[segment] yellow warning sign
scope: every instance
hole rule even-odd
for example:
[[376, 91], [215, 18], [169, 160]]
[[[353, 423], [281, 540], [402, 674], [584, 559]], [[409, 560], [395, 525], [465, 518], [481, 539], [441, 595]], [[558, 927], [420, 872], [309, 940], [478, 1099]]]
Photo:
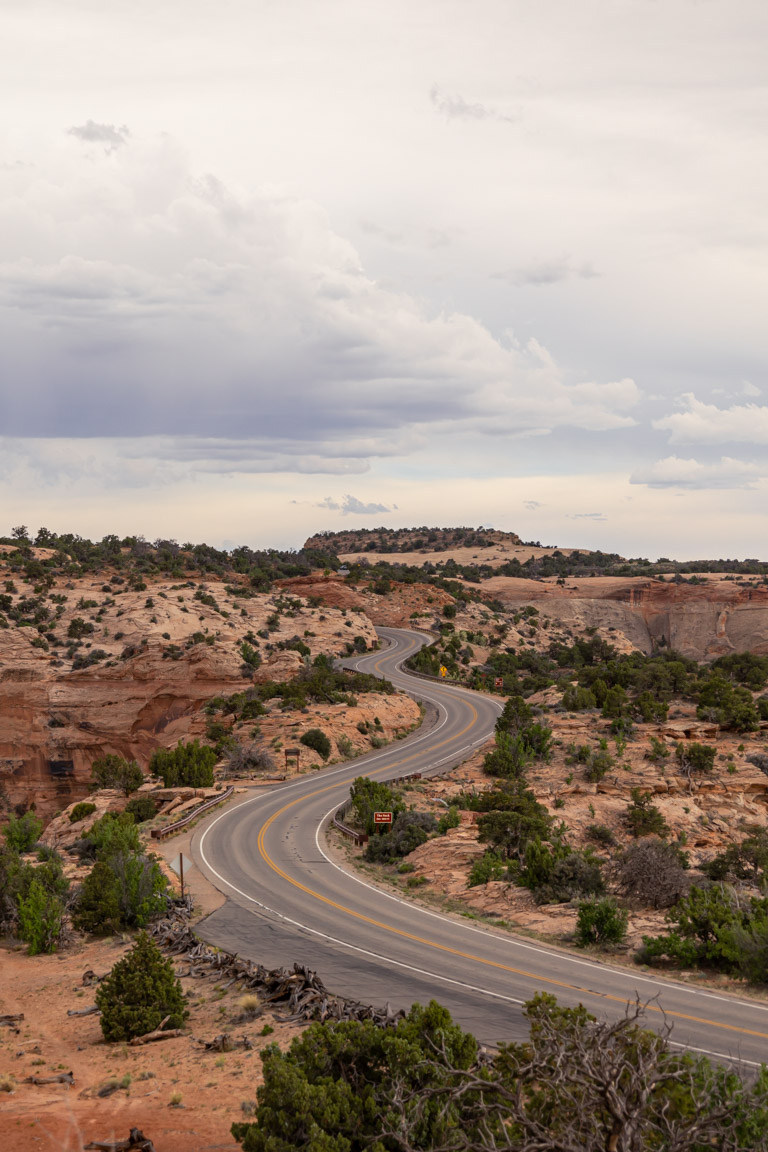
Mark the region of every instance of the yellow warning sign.
[[447, 667], [443, 666], [440, 666], [440, 673], [441, 677], [445, 677], [447, 674]]

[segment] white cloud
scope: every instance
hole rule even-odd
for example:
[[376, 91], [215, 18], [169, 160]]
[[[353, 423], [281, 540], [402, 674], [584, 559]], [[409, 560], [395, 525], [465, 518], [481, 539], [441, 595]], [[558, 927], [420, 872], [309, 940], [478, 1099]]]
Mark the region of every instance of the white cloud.
[[768, 406], [760, 406], [753, 404], [737, 405], [724, 409], [698, 400], [694, 394], [690, 392], [681, 397], [688, 410], [665, 416], [652, 422], [655, 429], [668, 432], [670, 443], [682, 443], [721, 444], [731, 442], [739, 442], [768, 445]]
[[313, 506], [317, 508], [340, 512], [344, 515], [354, 514], [359, 515], [372, 515], [391, 512], [392, 508], [377, 502], [365, 502], [352, 495], [348, 494], [340, 501], [328, 496]]
[[693, 459], [683, 459], [676, 456], [670, 456], [634, 473], [630, 478], [630, 483], [657, 488], [719, 489], [752, 488], [756, 482], [768, 469], [749, 463], [723, 456], [718, 462], [706, 464]]

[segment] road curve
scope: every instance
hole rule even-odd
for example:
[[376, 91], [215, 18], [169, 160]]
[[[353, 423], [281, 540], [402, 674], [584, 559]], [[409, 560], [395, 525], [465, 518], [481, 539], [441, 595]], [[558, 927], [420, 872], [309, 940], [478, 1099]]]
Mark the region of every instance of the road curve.
[[692, 1049], [753, 1064], [768, 1061], [768, 1004], [699, 989], [638, 970], [617, 968], [418, 906], [343, 869], [325, 846], [323, 826], [348, 795], [351, 781], [361, 773], [384, 779], [415, 772], [440, 772], [458, 763], [488, 738], [502, 705], [496, 700], [458, 687], [420, 680], [402, 670], [402, 661], [425, 641], [422, 635], [404, 630], [380, 629], [389, 649], [348, 662], [363, 670], [376, 672], [436, 709], [436, 722], [399, 742], [357, 760], [277, 786], [223, 810], [200, 827], [193, 838], [192, 852], [202, 872], [230, 899], [202, 923], [198, 932], [210, 942], [270, 966], [300, 961], [319, 971], [329, 988], [364, 1001], [401, 1007], [435, 998], [448, 1007], [456, 1020], [486, 1044], [521, 1038], [526, 1032], [520, 1006], [537, 991], [549, 991], [563, 1004], [582, 1004], [601, 1018], [617, 1017], [638, 997], [649, 1003], [649, 1024], [671, 1022], [675, 1041]]

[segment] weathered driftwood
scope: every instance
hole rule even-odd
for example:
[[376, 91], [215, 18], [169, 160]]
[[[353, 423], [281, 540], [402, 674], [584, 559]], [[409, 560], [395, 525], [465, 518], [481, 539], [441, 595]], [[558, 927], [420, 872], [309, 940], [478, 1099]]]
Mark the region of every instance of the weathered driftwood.
[[251, 1050], [253, 1045], [250, 1039], [244, 1035], [238, 1040], [233, 1038], [229, 1033], [223, 1033], [216, 1036], [212, 1041], [200, 1041], [204, 1049], [209, 1051], [228, 1052], [241, 1048], [245, 1050]]
[[24, 1079], [24, 1083], [30, 1083], [38, 1086], [58, 1083], [65, 1084], [70, 1086], [74, 1085], [74, 1076], [72, 1071], [64, 1073], [59, 1073], [55, 1075], [45, 1077], [35, 1076], [30, 1076]]
[[100, 1009], [95, 1005], [94, 1005], [81, 1009], [71, 1009], [67, 1011], [67, 1015], [71, 1017], [81, 1017], [96, 1014], [100, 1014]]
[[170, 1017], [168, 1014], [161, 1022], [157, 1029], [138, 1037], [133, 1038], [128, 1042], [133, 1046], [138, 1046], [157, 1041], [164, 1040], [170, 1038], [177, 1038], [185, 1034], [183, 1029], [168, 1029], [164, 1030], [164, 1027]]
[[153, 1143], [149, 1138], [146, 1138], [138, 1128], [131, 1128], [128, 1139], [119, 1141], [91, 1141], [83, 1147], [87, 1150], [99, 1150], [99, 1152], [127, 1152], [132, 1149], [136, 1152], [156, 1152]]
[[194, 935], [183, 916], [178, 915], [154, 925], [153, 935], [166, 952], [183, 960], [189, 965], [186, 975], [199, 979], [213, 978], [220, 982], [223, 976], [229, 985], [240, 982], [243, 989], [257, 991], [264, 1005], [285, 1010], [280, 1019], [290, 1021], [328, 1021], [371, 1020], [381, 1026], [393, 1025], [404, 1016], [403, 1010], [395, 1010], [388, 1004], [380, 1009], [330, 993], [319, 976], [304, 965], [294, 964], [292, 968], [268, 969], [235, 955], [210, 947]]
[[83, 973], [82, 980], [82, 986], [91, 986], [100, 983], [104, 978], [104, 976], [100, 976], [92, 969], [88, 969]]
[[18, 1014], [6, 1014], [0, 1015], [0, 1025], [4, 1025], [12, 1027], [25, 1020], [24, 1013]]

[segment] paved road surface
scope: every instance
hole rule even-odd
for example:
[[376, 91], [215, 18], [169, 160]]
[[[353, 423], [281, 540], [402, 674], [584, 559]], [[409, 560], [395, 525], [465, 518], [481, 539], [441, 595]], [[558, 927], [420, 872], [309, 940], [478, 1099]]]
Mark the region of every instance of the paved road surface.
[[522, 940], [475, 923], [422, 908], [343, 870], [325, 845], [322, 826], [348, 796], [350, 782], [361, 773], [384, 779], [415, 772], [440, 772], [461, 761], [490, 734], [501, 706], [498, 700], [452, 686], [417, 679], [400, 669], [401, 662], [425, 641], [421, 635], [403, 630], [381, 629], [381, 636], [391, 647], [353, 662], [359, 669], [375, 671], [434, 707], [437, 716], [427, 730], [353, 762], [274, 787], [217, 814], [194, 835], [192, 852], [202, 870], [230, 899], [198, 929], [208, 941], [271, 966], [300, 961], [317, 970], [329, 988], [366, 1002], [404, 1007], [434, 998], [445, 1004], [458, 1022], [485, 1043], [522, 1038], [526, 1032], [520, 1006], [538, 990], [552, 992], [565, 1005], [582, 1003], [599, 1017], [616, 1017], [637, 997], [650, 1001], [649, 1024], [663, 1023], [662, 1009], [674, 1027], [673, 1040], [697, 1050], [756, 1063], [768, 1060], [768, 1004], [697, 989], [632, 968], [618, 968]]

